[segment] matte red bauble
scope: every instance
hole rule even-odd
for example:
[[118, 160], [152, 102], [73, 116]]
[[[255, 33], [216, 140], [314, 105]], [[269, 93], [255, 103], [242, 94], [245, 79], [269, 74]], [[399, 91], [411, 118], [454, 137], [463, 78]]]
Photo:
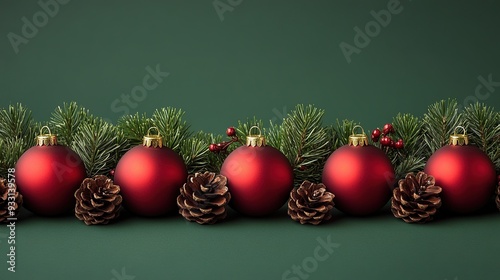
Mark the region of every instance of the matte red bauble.
[[115, 184], [120, 185], [124, 207], [131, 212], [143, 216], [159, 216], [167, 214], [177, 208], [176, 199], [183, 184], [186, 180], [187, 176], [187, 170], [182, 158], [175, 152], [171, 149], [163, 146], [161, 135], [150, 135], [148, 130], [148, 135], [144, 136], [143, 145], [137, 146], [125, 153], [118, 163], [115, 170], [114, 179]]
[[392, 164], [383, 151], [378, 148], [368, 144], [366, 135], [364, 133], [360, 134], [354, 134], [354, 130], [357, 126], [353, 129], [353, 133], [349, 138], [349, 144], [342, 147], [333, 152], [325, 163], [322, 178], [323, 183], [327, 188], [331, 192], [335, 195], [335, 204], [336, 208], [345, 213], [353, 215], [367, 215], [375, 213], [387, 203], [391, 195], [391, 191], [394, 181], [394, 170]]
[[287, 158], [278, 150], [270, 146], [265, 146], [265, 138], [260, 135], [251, 135], [247, 136], [247, 145], [238, 148], [232, 152], [225, 160], [221, 169], [221, 174], [227, 177], [227, 184], [232, 197], [231, 201], [229, 205], [234, 209], [240, 213], [251, 216], [263, 216], [271, 214], [279, 209], [287, 202], [290, 191], [293, 187], [293, 170]]
[[458, 134], [455, 132], [450, 138], [450, 144], [439, 149], [430, 157], [425, 167], [425, 172], [434, 176], [437, 185], [443, 188], [441, 193], [443, 208], [456, 213], [471, 213], [476, 211], [483, 207], [493, 195], [496, 182], [496, 174], [494, 166], [489, 157], [477, 147], [468, 145], [468, 138], [464, 130], [464, 134]]
[[15, 175], [16, 182], [19, 192], [23, 195], [24, 207], [38, 215], [53, 216], [69, 213], [74, 208], [75, 202], [74, 194], [77, 189], [86, 176], [86, 172], [85, 167], [80, 157], [68, 147], [63, 145], [58, 145], [56, 135], [52, 135], [48, 127], [44, 126], [49, 132], [49, 134], [41, 134], [37, 138], [37, 145], [27, 150], [18, 160], [15, 167]]

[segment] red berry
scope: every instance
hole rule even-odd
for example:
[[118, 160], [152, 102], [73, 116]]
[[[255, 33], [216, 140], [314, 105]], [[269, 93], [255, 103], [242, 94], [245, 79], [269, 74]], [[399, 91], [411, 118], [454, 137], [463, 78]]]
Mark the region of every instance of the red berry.
[[397, 149], [401, 149], [405, 146], [404, 145], [403, 139], [399, 139], [395, 144], [395, 146], [393, 146]]
[[210, 144], [209, 147], [209, 149], [211, 152], [215, 152], [219, 150], [218, 146], [215, 144]]
[[231, 137], [236, 135], [236, 131], [234, 127], [231, 127], [227, 128], [226, 132], [227, 136]]
[[395, 142], [392, 140], [391, 140], [389, 145], [390, 147], [394, 147], [395, 146]]
[[386, 135], [394, 132], [394, 129], [392, 124], [388, 123], [389, 124], [385, 124], [383, 128], [383, 134]]
[[381, 132], [378, 128], [374, 130], [373, 131], [371, 135], [371, 138], [373, 142], [378, 142], [381, 134]]
[[109, 171], [110, 176], [114, 176], [115, 172], [115, 169], [113, 169]]
[[388, 136], [385, 136], [381, 138], [380, 141], [381, 145], [384, 146], [389, 146], [391, 143], [392, 139]]

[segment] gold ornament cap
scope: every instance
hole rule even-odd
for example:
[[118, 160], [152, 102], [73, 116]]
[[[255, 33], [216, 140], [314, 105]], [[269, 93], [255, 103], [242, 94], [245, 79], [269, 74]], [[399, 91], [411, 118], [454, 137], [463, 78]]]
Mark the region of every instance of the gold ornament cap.
[[[143, 146], [157, 148], [161, 148], [163, 145], [163, 138], [164, 137], [160, 136], [159, 129], [156, 127], [150, 127], [147, 132], [147, 135], [143, 137]], [[156, 129], [157, 133], [158, 131], [157, 135], [151, 135], [150, 132], [152, 129]]]
[[[359, 125], [353, 126], [352, 133], [349, 137], [349, 146], [364, 146], [368, 145], [368, 140], [363, 128]], [[361, 128], [362, 133], [357, 133], [356, 135], [355, 130], [357, 128]]]
[[[57, 136], [52, 134], [49, 127], [48, 126], [44, 126], [40, 129], [40, 133], [36, 138], [36, 145], [39, 146], [50, 146], [57, 145]], [[43, 134], [42, 132], [45, 127], [48, 130], [48, 134]]]
[[[246, 138], [246, 144], [247, 146], [258, 147], [264, 146], [266, 145], [265, 141], [265, 137], [261, 134], [261, 131], [259, 127], [257, 126], [252, 126], [249, 130], [248, 134]], [[255, 128], [258, 130], [259, 134], [251, 134], [252, 129], [253, 129]]]
[[[462, 146], [464, 145], [468, 145], [468, 136], [466, 132], [466, 129], [462, 126], [457, 126], [454, 131], [454, 132], [450, 137], [449, 141], [449, 145], [457, 146], [458, 145]], [[457, 129], [462, 129], [463, 133], [464, 134], [457, 134]]]

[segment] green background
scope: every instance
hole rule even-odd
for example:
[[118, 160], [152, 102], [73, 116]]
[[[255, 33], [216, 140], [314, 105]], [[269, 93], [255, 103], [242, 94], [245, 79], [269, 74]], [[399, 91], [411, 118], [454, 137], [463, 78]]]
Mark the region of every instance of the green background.
[[[0, 8], [0, 108], [19, 102], [29, 107], [38, 120], [47, 120], [56, 106], [73, 100], [108, 120], [115, 121], [124, 113], [113, 109], [111, 104], [143, 82], [147, 66], [171, 73], [144, 100], [129, 108], [131, 112], [151, 112], [157, 108], [171, 106], [184, 109], [193, 130], [223, 133], [226, 127], [253, 115], [265, 120], [279, 120], [298, 103], [313, 104], [326, 110], [325, 123], [346, 118], [361, 122], [367, 130], [388, 122], [399, 112], [407, 112], [422, 116], [429, 104], [451, 96], [463, 104], [475, 99], [500, 108], [500, 86], [488, 93], [483, 86], [480, 96], [475, 95], [479, 75], [500, 82], [499, 2], [492, 1], [400, 1], [401, 12], [392, 15], [390, 23], [379, 31], [348, 63], [339, 46], [342, 41], [354, 46], [355, 26], [362, 28], [374, 19], [370, 12], [386, 9], [389, 1], [235, 1], [219, 0], [230, 8], [219, 17], [212, 1], [71, 1], [60, 8], [16, 54], [8, 36], [11, 32], [22, 36], [23, 16], [33, 23], [33, 16], [43, 8], [35, 1], [1, 0]], [[125, 279], [112, 274], [123, 270], [136, 279], [281, 279], [284, 272], [312, 256], [320, 237], [341, 245], [309, 275], [307, 279], [495, 279], [500, 273], [498, 235], [500, 231], [499, 216], [494, 210], [466, 217], [445, 217], [426, 225], [409, 225], [393, 217], [386, 209], [374, 217], [360, 218], [347, 217], [336, 211], [334, 222], [317, 227], [303, 226], [288, 219], [284, 210], [267, 219], [251, 219], [232, 213], [227, 222], [212, 226], [202, 226], [184, 221], [180, 216], [157, 219], [143, 219], [126, 215], [117, 223], [107, 226], [86, 226], [74, 217], [44, 218], [23, 211], [16, 229], [17, 260], [16, 273], [7, 272], [7, 227], [0, 228], [0, 279]]]

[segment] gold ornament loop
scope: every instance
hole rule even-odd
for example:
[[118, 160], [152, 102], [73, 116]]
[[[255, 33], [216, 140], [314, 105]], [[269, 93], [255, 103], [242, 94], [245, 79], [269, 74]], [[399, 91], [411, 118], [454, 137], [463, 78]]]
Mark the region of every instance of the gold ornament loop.
[[[150, 127], [147, 132], [147, 135], [143, 137], [143, 146], [157, 148], [162, 148], [163, 144], [163, 138], [160, 134], [159, 129], [156, 127]], [[157, 135], [151, 135], [150, 133], [152, 129], [156, 129], [157, 133]]]
[[[57, 136], [52, 134], [49, 127], [47, 126], [42, 126], [40, 130], [40, 134], [36, 137], [36, 145], [39, 146], [50, 146], [57, 145]], [[45, 127], [48, 131], [48, 134], [43, 134], [43, 130]]]
[[[257, 126], [252, 126], [249, 130], [246, 139], [246, 144], [247, 146], [258, 147], [265, 146], [265, 138], [261, 133], [261, 129]], [[255, 127], [258, 131], [260, 133], [256, 135], [252, 134], [251, 133], [252, 129], [254, 129]]]
[[[468, 136], [466, 130], [463, 126], [458, 126], [454, 129], [454, 133], [450, 136], [449, 143], [449, 145], [457, 146], [458, 145], [462, 146], [464, 145], [468, 145]], [[464, 134], [457, 134], [457, 129], [462, 129], [463, 133]]]
[[[368, 145], [368, 140], [363, 128], [359, 125], [353, 126], [352, 133], [349, 137], [349, 145], [352, 146], [363, 146]], [[361, 128], [361, 133], [355, 133], [356, 128]]]

